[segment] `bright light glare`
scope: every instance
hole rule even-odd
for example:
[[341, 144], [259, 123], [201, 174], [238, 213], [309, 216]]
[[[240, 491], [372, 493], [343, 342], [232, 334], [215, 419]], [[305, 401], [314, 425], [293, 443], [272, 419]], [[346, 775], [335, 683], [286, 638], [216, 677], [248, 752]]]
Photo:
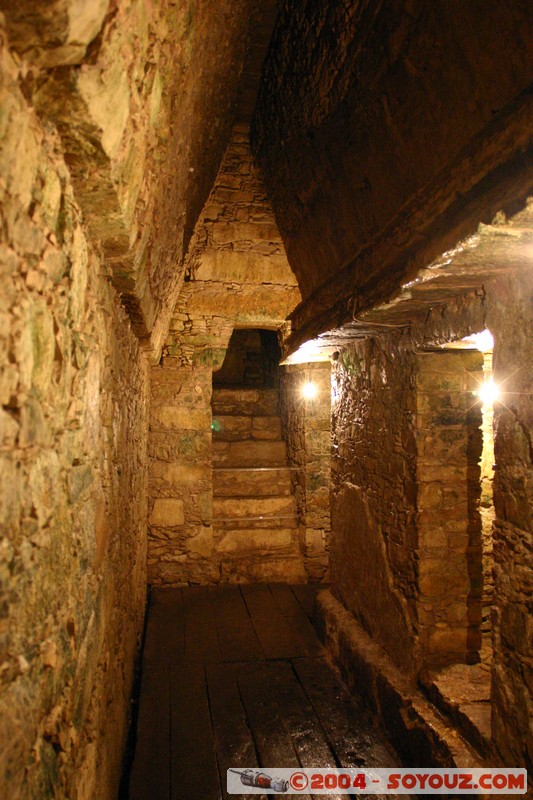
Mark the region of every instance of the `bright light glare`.
[[500, 395], [500, 391], [498, 386], [494, 382], [492, 378], [488, 379], [490, 380], [484, 382], [478, 392], [478, 395], [481, 401], [485, 404], [491, 404], [498, 400]]
[[303, 385], [302, 390], [303, 397], [307, 400], [311, 400], [315, 398], [318, 392], [317, 385], [310, 381]]
[[494, 340], [491, 332], [487, 329], [484, 330], [475, 334], [470, 337], [473, 341], [477, 349], [483, 352], [486, 352], [492, 350], [494, 346]]

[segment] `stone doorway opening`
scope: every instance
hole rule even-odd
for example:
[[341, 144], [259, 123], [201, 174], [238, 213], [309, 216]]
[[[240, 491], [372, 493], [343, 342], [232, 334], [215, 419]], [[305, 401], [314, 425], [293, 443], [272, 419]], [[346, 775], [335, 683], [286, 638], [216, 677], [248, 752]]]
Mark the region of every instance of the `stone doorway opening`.
[[[421, 594], [420, 612], [422, 637], [427, 649], [421, 654], [426, 667], [421, 674], [421, 681], [437, 706], [454, 719], [467, 739], [482, 752], [489, 753], [491, 737], [491, 694], [493, 586], [493, 523], [495, 514], [493, 500], [494, 451], [493, 406], [496, 391], [492, 379], [492, 335], [486, 330], [445, 346], [438, 352], [423, 355], [419, 371], [418, 412], [419, 449], [418, 465], [419, 495], [420, 578]], [[438, 549], [444, 545], [446, 550], [435, 560]], [[438, 600], [438, 584], [444, 589]], [[441, 574], [434, 573], [438, 562]]]
[[291, 467], [288, 462], [287, 444], [283, 437], [279, 406], [279, 363], [281, 356], [276, 333], [270, 330], [252, 329], [238, 329], [233, 332], [224, 361], [219, 371], [213, 372], [212, 414], [213, 491], [213, 528], [215, 545], [219, 559], [222, 582], [244, 583], [256, 581], [304, 582], [306, 577], [300, 545]]
[[281, 353], [276, 332], [271, 330], [255, 329], [235, 329], [232, 334], [222, 367], [217, 371], [213, 373], [213, 388], [225, 387], [230, 388], [256, 387], [273, 388], [279, 386], [279, 363], [281, 359]]

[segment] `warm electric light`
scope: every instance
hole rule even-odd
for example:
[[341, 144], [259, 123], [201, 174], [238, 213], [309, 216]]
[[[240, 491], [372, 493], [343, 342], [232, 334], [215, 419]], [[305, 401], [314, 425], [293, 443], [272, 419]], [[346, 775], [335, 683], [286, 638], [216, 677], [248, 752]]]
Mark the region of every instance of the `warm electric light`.
[[316, 384], [310, 381], [303, 385], [302, 391], [303, 397], [307, 400], [311, 400], [315, 398], [317, 394], [318, 390]]
[[478, 395], [481, 401], [485, 404], [491, 404], [498, 400], [500, 395], [500, 391], [498, 386], [494, 382], [492, 378], [488, 379], [490, 380], [485, 381], [479, 390]]
[[494, 340], [491, 332], [487, 329], [484, 330], [475, 334], [470, 337], [473, 341], [477, 349], [483, 352], [486, 352], [492, 350], [494, 346]]

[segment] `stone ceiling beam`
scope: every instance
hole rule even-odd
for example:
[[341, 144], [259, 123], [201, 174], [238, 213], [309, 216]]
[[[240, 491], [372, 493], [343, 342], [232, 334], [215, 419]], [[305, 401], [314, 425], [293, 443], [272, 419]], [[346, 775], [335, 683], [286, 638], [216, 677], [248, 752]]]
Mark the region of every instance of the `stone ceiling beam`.
[[291, 352], [320, 334], [351, 323], [353, 318], [394, 297], [406, 282], [460, 240], [476, 232], [479, 222], [489, 223], [500, 209], [513, 214], [533, 191], [533, 11], [524, 0], [465, 3], [455, 0], [427, 4], [424, 0], [363, 0], [355, 3], [284, 1], [265, 65], [252, 128], [252, 147], [261, 167], [288, 258], [302, 292], [302, 303], [291, 316], [292, 333], [286, 345]]

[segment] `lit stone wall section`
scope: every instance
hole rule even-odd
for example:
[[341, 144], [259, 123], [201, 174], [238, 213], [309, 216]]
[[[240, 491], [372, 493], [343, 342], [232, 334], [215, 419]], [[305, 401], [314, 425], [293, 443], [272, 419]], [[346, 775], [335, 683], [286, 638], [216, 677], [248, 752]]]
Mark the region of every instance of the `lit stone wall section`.
[[103, 249], [109, 274], [120, 293], [136, 332], [158, 355], [183, 278], [185, 253], [199, 214], [211, 188], [230, 135], [237, 91], [248, 41], [251, 3], [247, 0], [221, 0], [198, 3], [151, 3], [146, 0], [89, 0], [55, 0], [44, 2], [0, 0], [11, 45], [26, 64], [25, 91], [31, 93], [34, 108], [58, 129], [71, 174], [75, 196], [84, 216], [92, 242]]
[[5, 798], [76, 798], [80, 800], [107, 800], [116, 797], [129, 716], [134, 664], [142, 630], [146, 589], [146, 469], [148, 386], [147, 367], [120, 301], [105, 275], [105, 267], [90, 243], [62, 153], [61, 141], [52, 126], [42, 126], [18, 87], [27, 73], [8, 53], [3, 39], [0, 43], [2, 94], [2, 132], [0, 146], [2, 229], [0, 245], [0, 653], [0, 797]]
[[[277, 329], [301, 297], [295, 279], [289, 267], [260, 174], [253, 163], [249, 147], [247, 125], [237, 124], [234, 129], [214, 186], [196, 227], [187, 258], [187, 276], [172, 314], [160, 364], [152, 369], [152, 399], [150, 429], [150, 508], [157, 510], [163, 497], [183, 502], [183, 520], [179, 512], [162, 526], [158, 514], [150, 519], [148, 566], [150, 584], [159, 585], [216, 581], [224, 574], [226, 580], [249, 579], [252, 574], [260, 576], [260, 565], [254, 570], [246, 568], [246, 549], [242, 532], [232, 542], [226, 533], [214, 542], [212, 523], [212, 458], [211, 407], [212, 373], [221, 367], [234, 327]], [[220, 562], [237, 550], [240, 554], [239, 566], [225, 571]], [[258, 533], [257, 540], [265, 543], [265, 534]], [[292, 554], [293, 544], [291, 540], [286, 547]], [[225, 552], [217, 553], [218, 544]]]
[[[300, 535], [300, 546], [303, 554], [306, 573], [311, 581], [326, 581], [329, 577], [329, 557], [330, 515], [329, 506], [331, 446], [331, 371], [329, 362], [282, 367], [280, 392], [283, 428], [288, 447], [289, 462], [293, 468], [293, 483], [296, 500]], [[309, 381], [316, 385], [317, 393], [314, 399], [305, 400], [302, 395], [303, 385]]]
[[[479, 496], [481, 490], [479, 461], [481, 416], [471, 379], [482, 378], [482, 354], [421, 354], [416, 350], [441, 345], [489, 328], [494, 337], [494, 380], [502, 389], [501, 402], [495, 403], [494, 552], [492, 703], [492, 757], [496, 763], [527, 765], [531, 758], [529, 724], [532, 715], [531, 666], [531, 504], [533, 480], [531, 396], [533, 389], [530, 298], [533, 292], [533, 275], [524, 255], [524, 263], [478, 291], [448, 301], [411, 325], [410, 332], [387, 334], [343, 347], [333, 369], [333, 398], [332, 527], [330, 557], [332, 591], [413, 682], [431, 651], [441, 659], [459, 657], [455, 642], [459, 640], [465, 659], [475, 657], [481, 583]], [[435, 613], [435, 597], [445, 615], [455, 606], [464, 623], [465, 606], [453, 595], [459, 584], [475, 603], [465, 612], [468, 625], [476, 618], [472, 633], [450, 635], [445, 623], [438, 628]], [[442, 422], [442, 412], [464, 412], [469, 401], [477, 418], [467, 433]], [[437, 357], [444, 365], [449, 357], [466, 360], [461, 384], [457, 383], [457, 370], [419, 368], [425, 359], [430, 367]], [[440, 569], [456, 561], [453, 573], [437, 576], [431, 558], [431, 549], [438, 549]], [[450, 484], [457, 468], [462, 488]], [[453, 472], [443, 461], [453, 456]], [[430, 586], [436, 587], [430, 598], [425, 597]], [[438, 648], [429, 651], [431, 638]], [[441, 419], [430, 420], [433, 410]], [[465, 455], [472, 446], [471, 461]], [[451, 395], [460, 390], [455, 403]]]
[[481, 646], [481, 616], [483, 585], [481, 519], [479, 509], [481, 490], [480, 460], [482, 455], [481, 406], [474, 393], [483, 381], [483, 355], [478, 351], [446, 351], [421, 353], [417, 357], [417, 413], [416, 436], [417, 443], [418, 525], [417, 572], [418, 588], [418, 645], [421, 664], [434, 666], [449, 663], [472, 663], [478, 660]]
[[214, 186], [196, 227], [187, 259], [188, 277], [192, 280], [185, 284], [179, 302], [182, 306], [186, 297], [186, 311], [191, 315], [223, 314], [241, 327], [279, 327], [301, 298], [295, 277], [287, 261], [283, 245], [264, 186], [262, 177], [252, 158], [246, 124], [236, 124], [234, 128]]
[[151, 585], [177, 585], [189, 582], [209, 582], [217, 579], [218, 571], [213, 560], [211, 414], [212, 371], [210, 367], [176, 364], [176, 359], [163, 359], [162, 365], [151, 369], [151, 407], [149, 444], [150, 466], [149, 489], [149, 508], [148, 580]]
[[494, 500], [496, 516], [494, 527], [494, 554], [495, 570], [493, 632], [494, 655], [492, 691], [493, 695], [493, 735], [498, 754], [508, 763], [531, 766], [533, 755], [530, 726], [533, 715], [533, 688], [530, 677], [533, 673], [532, 630], [533, 623], [532, 544], [533, 518], [532, 509], [533, 487], [533, 343], [531, 335], [533, 316], [531, 301], [533, 294], [533, 273], [530, 251], [524, 250], [524, 267], [488, 287], [487, 326], [494, 335], [494, 379], [502, 389], [501, 403], [495, 403], [495, 447]]
[[[481, 488], [480, 511], [482, 527], [483, 569], [482, 635], [483, 639], [481, 658], [488, 663], [492, 657], [492, 616], [491, 609], [494, 598], [493, 524], [495, 517], [493, 494], [494, 464], [495, 460], [494, 447], [494, 410], [493, 401], [482, 403], [482, 425], [483, 447], [480, 464], [481, 474]], [[484, 352], [483, 370], [485, 380], [492, 375], [493, 357], [492, 351]]]
[[399, 666], [411, 670], [414, 664], [414, 637], [413, 624], [416, 613], [416, 584], [414, 560], [417, 543], [416, 516], [416, 449], [415, 426], [416, 400], [414, 385], [415, 358], [409, 337], [400, 333], [386, 335], [345, 346], [333, 364], [332, 421], [333, 437], [330, 566], [332, 590], [375, 639], [384, 646]]

